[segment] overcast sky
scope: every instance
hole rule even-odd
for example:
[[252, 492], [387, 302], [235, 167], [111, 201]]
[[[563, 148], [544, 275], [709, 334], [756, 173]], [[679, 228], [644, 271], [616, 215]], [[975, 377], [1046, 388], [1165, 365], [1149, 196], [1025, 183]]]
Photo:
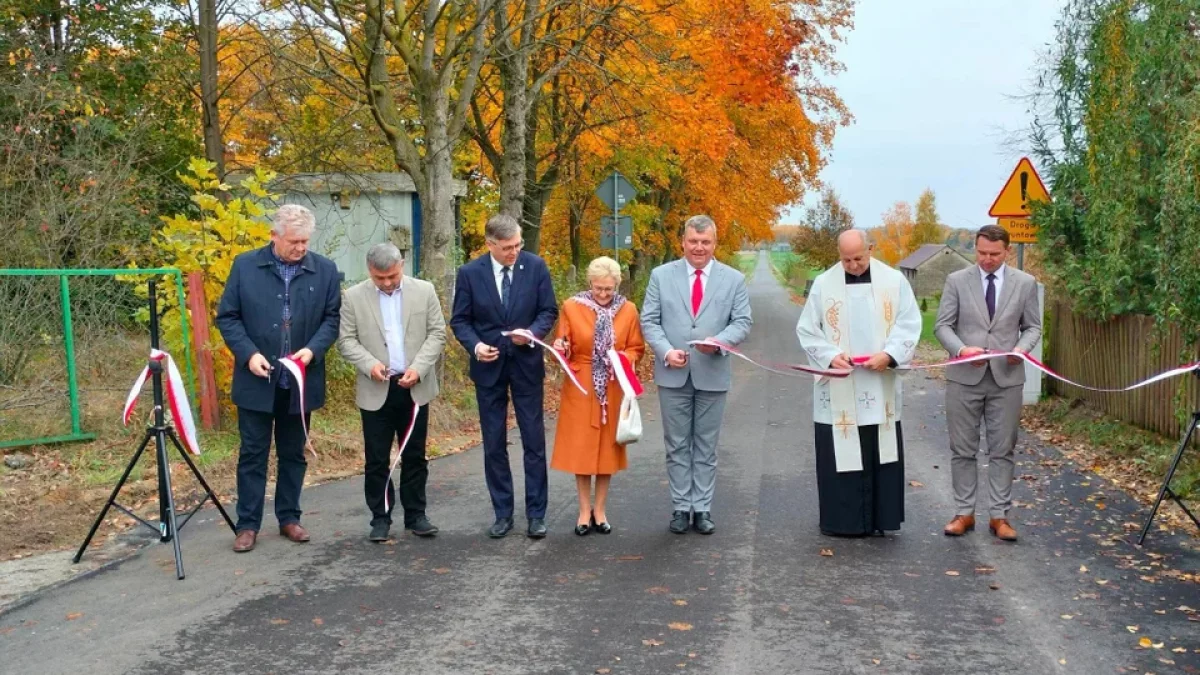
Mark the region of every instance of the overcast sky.
[[[1029, 119], [1026, 102], [1019, 98], [1031, 90], [1037, 65], [1052, 39], [1063, 0], [858, 0], [854, 29], [838, 51], [847, 70], [831, 80], [855, 117], [853, 124], [839, 131], [821, 180], [838, 192], [861, 228], [880, 225], [880, 215], [899, 199], [914, 204], [926, 186], [934, 190], [941, 220], [949, 226], [974, 228], [992, 221], [986, 212], [1028, 145], [1022, 141]], [[802, 206], [784, 214], [783, 224], [796, 223], [802, 218]]]

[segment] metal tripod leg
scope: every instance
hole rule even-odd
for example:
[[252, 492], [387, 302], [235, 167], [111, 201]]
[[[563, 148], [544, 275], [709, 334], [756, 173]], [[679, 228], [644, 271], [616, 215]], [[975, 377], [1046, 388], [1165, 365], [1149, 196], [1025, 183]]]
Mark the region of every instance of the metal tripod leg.
[[1184, 511], [1199, 528], [1200, 522], [1170, 488], [1170, 484], [1185, 452], [1188, 447], [1200, 421], [1200, 410], [1192, 413], [1191, 423], [1183, 439], [1167, 473], [1150, 513], [1141, 531], [1137, 544], [1141, 546], [1144, 542], [1158, 510], [1165, 497], [1169, 495]]
[[161, 532], [160, 541], [164, 542], [171, 541], [173, 545], [176, 567], [177, 577], [180, 581], [185, 578], [181, 547], [179, 539], [176, 512], [170, 475], [169, 460], [166, 443], [166, 429], [160, 426], [155, 432], [159, 481], [160, 525]]
[[236, 529], [234, 523], [220, 502], [217, 496], [202, 475], [190, 456], [182, 446], [173, 429], [168, 429], [168, 433], [172, 441], [191, 470], [194, 476], [204, 489], [218, 510], [229, 527], [232, 532]]
[[114, 503], [120, 491], [134, 467], [137, 463], [152, 437], [152, 433], [148, 428], [141, 444], [128, 464], [122, 476], [115, 486], [105, 504], [93, 524], [87, 536], [73, 558], [73, 563], [79, 563], [83, 554], [90, 543], [107, 513]]

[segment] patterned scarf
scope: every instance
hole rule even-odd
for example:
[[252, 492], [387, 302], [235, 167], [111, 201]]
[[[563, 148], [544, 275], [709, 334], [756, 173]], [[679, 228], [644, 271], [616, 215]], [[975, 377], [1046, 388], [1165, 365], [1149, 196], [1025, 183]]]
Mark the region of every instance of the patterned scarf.
[[615, 342], [613, 324], [613, 318], [627, 300], [621, 295], [616, 293], [608, 306], [599, 306], [593, 298], [590, 290], [577, 293], [572, 299], [593, 310], [596, 315], [593, 344], [592, 361], [592, 372], [593, 386], [601, 406], [602, 424], [607, 422], [607, 383], [611, 376], [611, 365], [608, 361], [607, 351], [614, 348]]

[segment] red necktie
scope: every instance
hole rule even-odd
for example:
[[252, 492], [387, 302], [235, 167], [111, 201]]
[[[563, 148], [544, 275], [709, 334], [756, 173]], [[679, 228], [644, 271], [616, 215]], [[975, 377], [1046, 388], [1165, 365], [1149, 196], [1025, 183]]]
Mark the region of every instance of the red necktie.
[[697, 316], [702, 302], [703, 296], [702, 275], [704, 270], [695, 270], [695, 277], [692, 289], [691, 299], [693, 315]]

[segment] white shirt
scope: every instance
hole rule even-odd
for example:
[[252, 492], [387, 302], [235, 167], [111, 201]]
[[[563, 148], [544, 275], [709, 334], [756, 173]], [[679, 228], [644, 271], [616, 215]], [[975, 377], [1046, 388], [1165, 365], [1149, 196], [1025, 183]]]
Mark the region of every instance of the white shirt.
[[390, 296], [377, 288], [383, 325], [384, 337], [388, 352], [388, 367], [390, 374], [402, 374], [406, 371], [407, 365], [404, 349], [404, 328], [402, 322], [403, 310], [402, 283]]
[[[993, 273], [995, 276], [995, 301], [998, 303], [1000, 296], [1001, 290], [1004, 280], [1006, 265], [1002, 265]], [[988, 283], [987, 277], [988, 273], [981, 268], [977, 266], [980, 276], [985, 299]]]
[[[503, 283], [503, 265], [493, 257], [490, 257], [498, 293], [502, 300], [504, 296], [502, 287]], [[516, 268], [515, 264], [509, 268], [509, 273], [510, 283], [514, 280]]]

